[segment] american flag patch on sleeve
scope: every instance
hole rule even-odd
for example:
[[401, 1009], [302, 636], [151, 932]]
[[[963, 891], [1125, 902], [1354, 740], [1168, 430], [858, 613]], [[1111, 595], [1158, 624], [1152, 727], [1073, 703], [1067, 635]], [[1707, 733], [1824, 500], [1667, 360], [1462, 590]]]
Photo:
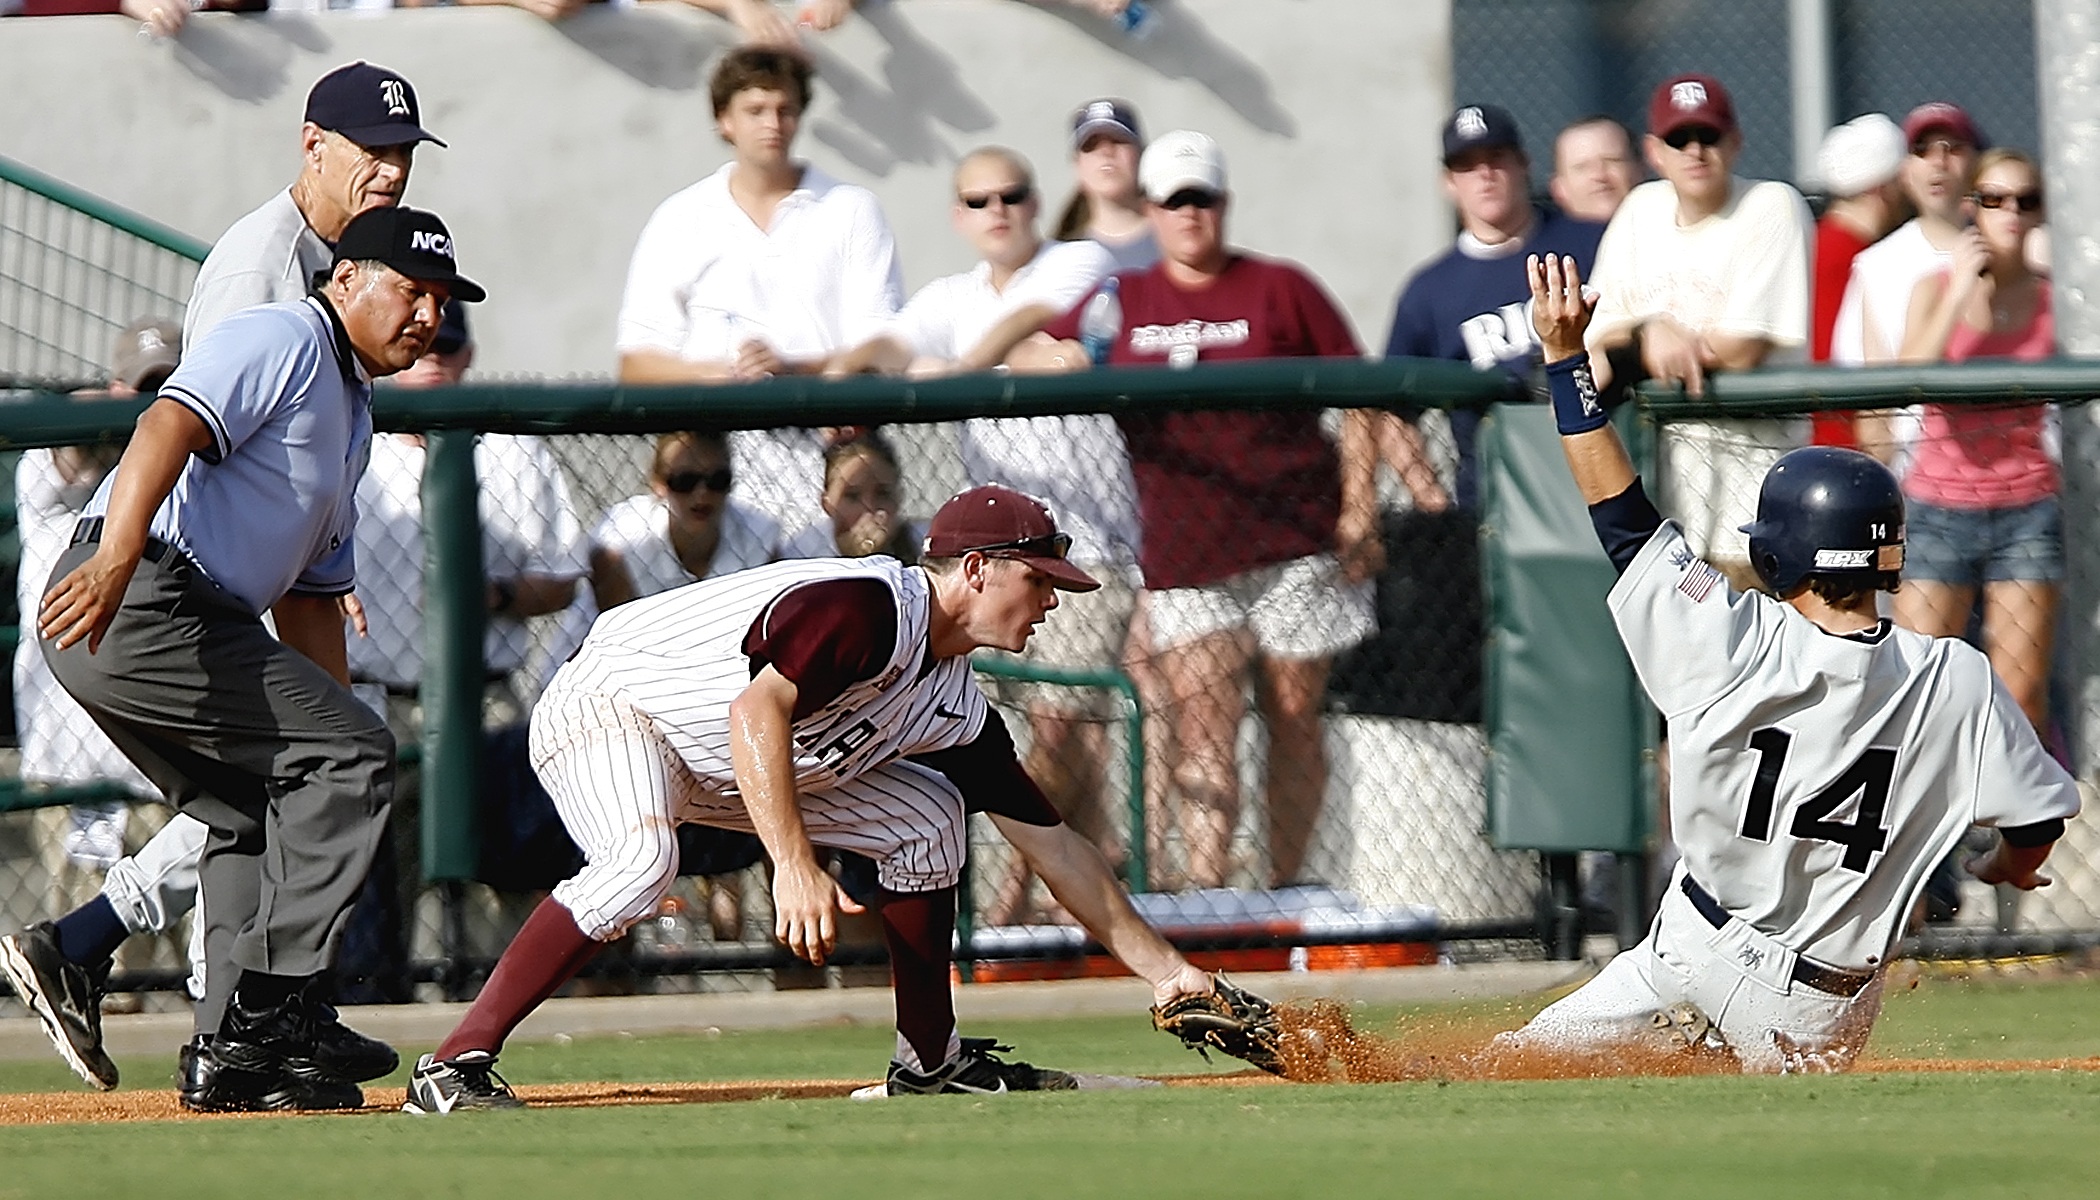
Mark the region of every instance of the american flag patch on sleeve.
[[1714, 567], [1703, 560], [1694, 559], [1681, 573], [1677, 589], [1696, 603], [1703, 603], [1724, 581], [1724, 576]]

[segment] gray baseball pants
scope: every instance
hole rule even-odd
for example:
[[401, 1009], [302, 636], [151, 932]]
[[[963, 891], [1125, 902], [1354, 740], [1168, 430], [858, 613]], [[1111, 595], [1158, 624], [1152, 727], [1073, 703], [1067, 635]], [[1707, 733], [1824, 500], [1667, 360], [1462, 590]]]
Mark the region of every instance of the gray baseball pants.
[[[392, 793], [395, 741], [382, 720], [310, 659], [273, 638], [260, 620], [178, 554], [153, 539], [97, 652], [90, 654], [84, 641], [64, 650], [41, 643], [56, 678], [177, 809], [210, 828], [199, 871], [205, 922], [206, 996], [194, 1013], [198, 1032], [215, 1033], [242, 968], [291, 977], [327, 970], [380, 841]], [[54, 582], [86, 560], [96, 547], [83, 543], [67, 549], [54, 566]]]

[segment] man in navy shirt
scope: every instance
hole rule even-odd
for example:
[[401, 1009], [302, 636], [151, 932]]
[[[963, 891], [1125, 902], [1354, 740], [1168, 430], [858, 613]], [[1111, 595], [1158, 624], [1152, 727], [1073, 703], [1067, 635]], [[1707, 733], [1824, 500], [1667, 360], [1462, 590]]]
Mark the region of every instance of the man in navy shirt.
[[[388, 207], [364, 211], [344, 228], [329, 275], [307, 299], [252, 307], [219, 322], [161, 387], [118, 465], [87, 506], [38, 613], [39, 634], [56, 678], [177, 808], [211, 827], [201, 867], [209, 974], [197, 1030], [212, 1034], [210, 1082], [181, 1101], [204, 1110], [344, 1108], [363, 1103], [354, 1081], [395, 1056], [383, 1044], [345, 1036], [307, 987], [329, 965], [386, 823], [394, 746], [383, 720], [349, 694], [343, 617], [363, 623], [354, 599], [354, 491], [371, 449], [370, 381], [411, 367], [436, 339], [444, 299], [480, 300], [482, 289], [458, 275], [448, 231], [431, 213]], [[344, 1061], [323, 1046], [355, 1048], [357, 1061]], [[275, 617], [277, 638], [262, 625], [264, 611]]]
[[[1555, 253], [1590, 266], [1605, 226], [1534, 207], [1528, 197], [1529, 165], [1514, 118], [1499, 106], [1469, 105], [1456, 110], [1443, 131], [1444, 184], [1459, 214], [1461, 231], [1453, 248], [1421, 270], [1408, 283], [1398, 301], [1385, 356], [1441, 358], [1470, 362], [1474, 367], [1524, 373], [1537, 361], [1537, 343], [1526, 309], [1530, 289], [1524, 270], [1525, 255]], [[1380, 444], [1422, 509], [1441, 512], [1451, 500], [1427, 463], [1413, 413], [1384, 427]], [[1457, 506], [1470, 512], [1477, 504], [1474, 442], [1480, 414], [1456, 409], [1449, 414], [1458, 450]]]

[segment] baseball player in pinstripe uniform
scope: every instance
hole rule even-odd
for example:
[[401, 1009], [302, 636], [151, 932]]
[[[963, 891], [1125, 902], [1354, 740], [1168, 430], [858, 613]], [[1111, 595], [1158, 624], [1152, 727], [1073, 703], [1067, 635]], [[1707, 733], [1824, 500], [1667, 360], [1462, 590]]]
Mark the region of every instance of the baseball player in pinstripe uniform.
[[1784, 455], [1765, 477], [1749, 539], [1752, 564], [1773, 594], [1737, 593], [1652, 506], [1600, 404], [1583, 335], [1592, 311], [1572, 259], [1529, 259], [1534, 313], [1566, 456], [1619, 578], [1607, 601], [1644, 687], [1670, 724], [1671, 820], [1683, 858], [1646, 940], [1614, 959], [1596, 978], [1503, 1039], [1506, 1045], [1604, 1046], [1658, 1027], [1683, 1043], [1729, 1049], [1748, 1072], [1843, 1070], [1860, 1050], [1879, 1010], [1885, 966], [1930, 873], [1972, 823], [1997, 826], [2002, 841], [1969, 867], [1981, 880], [2030, 890], [2050, 882], [2037, 872], [2080, 802], [2074, 781], [2047, 753], [1981, 652], [1955, 639], [1928, 639], [1878, 618], [1876, 592], [1896, 588], [1903, 563], [1903, 503], [1893, 476], [1875, 460], [1853, 451], [1813, 446]]
[[972, 680], [968, 652], [987, 646], [1018, 652], [1064, 591], [1089, 591], [1099, 584], [1065, 557], [1070, 544], [1042, 503], [1002, 487], [977, 487], [950, 499], [930, 523], [922, 565], [909, 568], [890, 558], [792, 560], [708, 580], [626, 604], [605, 614], [535, 707], [531, 732], [533, 762], [587, 863], [532, 914], [461, 1025], [414, 1069], [405, 1110], [422, 1115], [520, 1104], [492, 1067], [508, 1033], [607, 942], [653, 909], [676, 873], [675, 824], [690, 821], [756, 833], [773, 859], [776, 936], [807, 962], [822, 963], [834, 946], [836, 913], [860, 909], [818, 865], [814, 845], [853, 850], [877, 863], [880, 910], [892, 963], [899, 1029], [888, 1094], [1071, 1089], [1073, 1076], [998, 1059], [990, 1040], [959, 1037], [948, 979], [957, 883], [966, 851], [965, 808], [989, 810], [1083, 923], [1167, 998], [1212, 987], [1136, 916], [1092, 845], [1065, 827], [1018, 762], [1005, 727]]

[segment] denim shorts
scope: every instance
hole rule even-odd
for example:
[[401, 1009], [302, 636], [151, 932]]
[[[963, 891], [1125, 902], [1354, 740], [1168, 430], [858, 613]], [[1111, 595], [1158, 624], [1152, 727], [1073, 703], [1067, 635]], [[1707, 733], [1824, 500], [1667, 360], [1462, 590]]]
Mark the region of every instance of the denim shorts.
[[1906, 498], [1906, 536], [1904, 578], [1971, 587], [1996, 582], [2016, 581], [2062, 583], [2066, 573], [2060, 502], [2053, 496], [2026, 506], [2007, 508], [1965, 509], [1939, 507]]

